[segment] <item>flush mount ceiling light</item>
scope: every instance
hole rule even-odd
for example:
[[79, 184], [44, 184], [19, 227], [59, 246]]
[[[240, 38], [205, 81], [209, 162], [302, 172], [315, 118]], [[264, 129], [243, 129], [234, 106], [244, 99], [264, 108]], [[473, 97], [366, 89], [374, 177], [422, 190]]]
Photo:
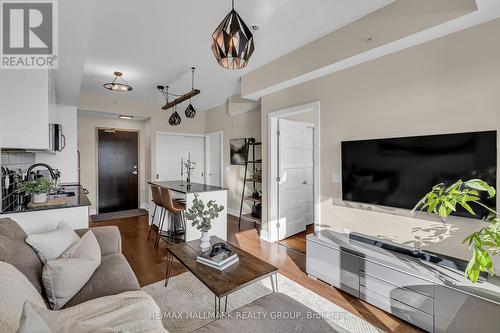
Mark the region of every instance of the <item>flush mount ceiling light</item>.
[[[185, 111], [185, 114], [187, 118], [195, 118], [196, 112], [191, 102], [191, 97], [189, 100], [189, 104]], [[192, 91], [194, 91], [194, 75], [195, 67], [191, 67], [192, 73]]]
[[[106, 89], [113, 91], [124, 92], [128, 92], [132, 90], [133, 88], [129, 85], [126, 82], [122, 77], [124, 73], [118, 72], [114, 72], [115, 77], [113, 81], [108, 83], [106, 83], [102, 86]], [[120, 78], [120, 79], [123, 83], [120, 83], [116, 81]]]
[[234, 0], [232, 0], [232, 9], [216, 29], [212, 35], [212, 50], [220, 66], [229, 69], [241, 69], [247, 66], [249, 60], [255, 49], [253, 35], [251, 31], [239, 15], [234, 9]]

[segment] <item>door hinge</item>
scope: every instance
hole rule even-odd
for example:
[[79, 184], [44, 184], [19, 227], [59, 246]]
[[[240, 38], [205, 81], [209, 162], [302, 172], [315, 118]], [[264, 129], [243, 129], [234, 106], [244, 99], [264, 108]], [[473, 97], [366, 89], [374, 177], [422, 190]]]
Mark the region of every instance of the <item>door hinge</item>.
[[159, 179], [159, 174], [155, 175], [158, 176], [155, 178]]
[[281, 178], [280, 177], [276, 177], [276, 182], [280, 182], [281, 180]]
[[280, 136], [280, 132], [278, 129], [276, 132], [277, 137], [278, 136]]

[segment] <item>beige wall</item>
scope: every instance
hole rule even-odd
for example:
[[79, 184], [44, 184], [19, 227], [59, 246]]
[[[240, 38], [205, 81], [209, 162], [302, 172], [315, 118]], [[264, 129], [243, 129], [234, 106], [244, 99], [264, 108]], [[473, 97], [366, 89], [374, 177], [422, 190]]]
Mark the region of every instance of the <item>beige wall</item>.
[[80, 153], [80, 160], [81, 176], [80, 181], [82, 186], [89, 190], [89, 198], [92, 204], [91, 209], [97, 209], [97, 176], [96, 172], [97, 166], [97, 139], [96, 128], [109, 128], [135, 130], [140, 131], [139, 142], [139, 192], [140, 206], [144, 207], [147, 202], [148, 194], [148, 190], [146, 183], [150, 178], [150, 157], [151, 151], [150, 144], [149, 121], [138, 121], [98, 117], [78, 114], [78, 150]]
[[[225, 104], [207, 111], [206, 116], [206, 132], [223, 131], [224, 135], [223, 153], [224, 161], [224, 186], [228, 188], [228, 202], [229, 212], [235, 214], [239, 214], [241, 195], [243, 183], [242, 182], [244, 175], [244, 166], [238, 166], [230, 165], [230, 152], [229, 143], [231, 139], [253, 137], [260, 141], [261, 133], [261, 122], [260, 111], [253, 111], [231, 116], [227, 114], [227, 105]], [[245, 204], [245, 212], [249, 212], [250, 206], [251, 205]]]
[[[369, 207], [344, 207], [342, 203], [336, 204], [341, 196], [341, 186], [332, 182], [332, 175], [341, 173], [340, 144], [341, 140], [348, 140], [473, 131], [496, 130], [500, 129], [500, 44], [498, 40], [500, 19], [433, 41], [267, 96], [262, 99], [262, 134], [265, 150], [267, 143], [267, 116], [269, 112], [317, 101], [321, 104], [321, 199], [322, 224], [338, 231], [344, 228], [372, 235], [390, 238], [398, 242], [423, 246], [451, 255], [467, 259], [468, 255], [461, 242], [465, 235], [479, 228], [480, 224], [477, 220], [453, 219], [448, 226], [435, 221], [419, 220], [409, 216], [409, 212]], [[267, 165], [264, 163], [264, 181], [267, 176]], [[499, 269], [500, 263], [497, 257], [495, 265]], [[266, 207], [264, 207], [264, 220], [266, 217]]]

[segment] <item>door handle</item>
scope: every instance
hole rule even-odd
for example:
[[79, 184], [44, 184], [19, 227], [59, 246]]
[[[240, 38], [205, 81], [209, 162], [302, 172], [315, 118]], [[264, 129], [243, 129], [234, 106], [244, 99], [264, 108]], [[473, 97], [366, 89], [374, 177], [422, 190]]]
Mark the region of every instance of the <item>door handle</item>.
[[133, 173], [132, 174], [136, 175], [139, 173], [135, 170], [131, 172]]
[[309, 183], [308, 182], [304, 180], [304, 181], [301, 183], [305, 185]]

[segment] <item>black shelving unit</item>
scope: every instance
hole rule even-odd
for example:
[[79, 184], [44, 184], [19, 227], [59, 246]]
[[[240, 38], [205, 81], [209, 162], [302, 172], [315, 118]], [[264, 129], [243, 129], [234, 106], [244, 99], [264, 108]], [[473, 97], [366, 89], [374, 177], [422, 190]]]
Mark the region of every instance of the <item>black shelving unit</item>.
[[[243, 202], [248, 201], [253, 202], [254, 205], [262, 203], [262, 198], [255, 198], [246, 194], [247, 183], [252, 183], [254, 189], [256, 185], [262, 183], [262, 179], [257, 179], [253, 178], [258, 165], [262, 163], [262, 159], [256, 160], [256, 148], [261, 147], [262, 143], [248, 140], [246, 147], [246, 153], [247, 159], [245, 162], [245, 169], [243, 181], [243, 187], [242, 191], [240, 207], [238, 225], [240, 229], [242, 220], [252, 222], [259, 232], [260, 232], [262, 221], [261, 223], [261, 218], [257, 218], [249, 214], [242, 214], [243, 206]], [[251, 169], [252, 173], [252, 178], [250, 178], [248, 174]]]

